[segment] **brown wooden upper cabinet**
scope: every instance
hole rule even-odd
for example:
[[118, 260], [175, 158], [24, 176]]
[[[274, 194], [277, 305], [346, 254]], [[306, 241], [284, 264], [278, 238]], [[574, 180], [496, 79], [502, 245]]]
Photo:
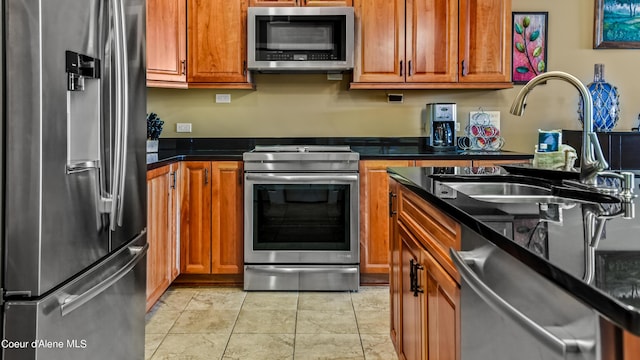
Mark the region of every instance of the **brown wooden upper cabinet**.
[[253, 7], [256, 6], [309, 6], [353, 6], [353, 0], [249, 0], [249, 5]]
[[356, 47], [353, 89], [383, 89], [396, 88], [400, 89], [441, 88], [504, 88], [512, 86], [510, 78], [510, 26], [511, 0], [355, 0], [356, 30]]
[[147, 86], [175, 87], [186, 87], [186, 0], [147, 0], [146, 15], [147, 21], [146, 25], [147, 41]]
[[511, 45], [511, 0], [459, 0], [459, 17], [460, 21], [459, 32], [459, 83], [506, 83], [511, 84], [511, 57], [510, 53]]
[[250, 89], [255, 86], [250, 82], [246, 58], [246, 24], [248, 0], [147, 0], [147, 86], [160, 87], [195, 88], [231, 88]]

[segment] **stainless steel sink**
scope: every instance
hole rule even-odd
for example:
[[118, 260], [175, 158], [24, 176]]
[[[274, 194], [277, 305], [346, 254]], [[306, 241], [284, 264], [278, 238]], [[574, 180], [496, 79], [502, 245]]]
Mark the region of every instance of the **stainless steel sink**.
[[444, 185], [448, 186], [457, 191], [475, 199], [488, 202], [501, 203], [528, 203], [526, 202], [545, 203], [572, 204], [590, 202], [553, 195], [551, 189], [539, 186], [529, 184], [505, 182], [443, 182]]

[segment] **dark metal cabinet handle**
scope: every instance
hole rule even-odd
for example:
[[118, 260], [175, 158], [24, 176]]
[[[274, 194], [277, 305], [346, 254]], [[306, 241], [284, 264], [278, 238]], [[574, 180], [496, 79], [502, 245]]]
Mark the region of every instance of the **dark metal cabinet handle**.
[[462, 76], [464, 76], [468, 75], [468, 73], [467, 64], [465, 60], [462, 60], [462, 64], [461, 62], [462, 68]]
[[181, 63], [182, 70], [180, 71], [182, 71], [182, 75], [185, 75], [186, 73], [186, 60], [182, 60]]
[[205, 185], [208, 184], [209, 180], [208, 179], [208, 170], [206, 167], [204, 170], [204, 183]]
[[393, 199], [398, 196], [397, 195], [390, 191], [389, 194], [389, 217], [393, 217], [397, 212], [393, 210]]
[[423, 289], [419, 287], [418, 280], [418, 273], [417, 275], [418, 270], [423, 270], [424, 268], [423, 266], [411, 259], [410, 262], [410, 291], [414, 292], [414, 297], [418, 297], [419, 292], [420, 293], [424, 293]]
[[403, 60], [400, 60], [399, 67], [400, 67], [400, 71], [399, 76], [401, 76], [402, 78], [403, 74]]
[[171, 183], [170, 187], [171, 189], [175, 189], [176, 187], [176, 179], [177, 175], [175, 171], [171, 173], [170, 172], [171, 179]]
[[408, 63], [408, 76], [412, 76], [413, 75], [412, 70], [412, 60], [409, 60]]

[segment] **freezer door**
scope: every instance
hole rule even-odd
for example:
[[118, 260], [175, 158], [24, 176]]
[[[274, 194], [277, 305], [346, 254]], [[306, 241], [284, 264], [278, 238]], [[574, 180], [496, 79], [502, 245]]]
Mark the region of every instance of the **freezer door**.
[[148, 246], [145, 233], [112, 255], [89, 272], [39, 301], [10, 301], [4, 304], [5, 318], [4, 327], [5, 335], [2, 350], [4, 359], [39, 360], [76, 360], [99, 359], [127, 360], [144, 358], [144, 331], [146, 271], [146, 254]]
[[[144, 68], [144, 0], [6, 0], [5, 4], [6, 54], [6, 100], [6, 206], [5, 263], [4, 286], [8, 296], [39, 296], [53, 289], [128, 241], [144, 230], [146, 196], [144, 171], [145, 166], [142, 109], [145, 103], [144, 78], [136, 68]], [[136, 46], [116, 46], [116, 37], [121, 43], [125, 37], [137, 39]], [[119, 8], [138, 15], [115, 15]], [[136, 25], [126, 25], [132, 20]]]

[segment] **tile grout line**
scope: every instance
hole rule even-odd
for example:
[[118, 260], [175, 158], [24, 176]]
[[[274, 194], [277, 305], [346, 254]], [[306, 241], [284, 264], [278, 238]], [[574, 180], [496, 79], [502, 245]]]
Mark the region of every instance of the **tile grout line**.
[[246, 300], [247, 293], [243, 289], [243, 291], [245, 295], [242, 300], [242, 302], [239, 309], [234, 322], [226, 342], [225, 347], [223, 351], [220, 360], [224, 359], [228, 346], [230, 342], [230, 339], [233, 334], [238, 321], [240, 312], [241, 312], [243, 307]]
[[352, 308], [356, 323], [356, 327], [358, 332], [358, 336], [360, 343], [360, 344], [362, 351], [363, 356], [363, 360], [366, 360], [366, 356], [363, 343], [361, 334], [360, 329], [360, 325], [359, 323], [357, 314], [353, 300], [353, 293], [350, 292], [350, 297]]
[[[162, 339], [149, 358], [149, 359], [153, 359], [157, 352], [160, 348], [165, 340], [166, 340], [172, 329], [176, 324], [179, 318], [180, 318], [190, 302], [193, 299], [194, 295], [192, 295], [187, 302], [187, 304], [180, 310], [178, 315], [172, 325], [167, 331], [164, 335]], [[154, 311], [153, 306], [151, 312], [153, 312], [152, 317], [156, 315], [158, 311], [160, 311], [162, 306], [163, 308], [169, 307], [168, 303], [163, 299], [158, 305]], [[166, 292], [161, 296], [164, 296], [168, 293]], [[145, 337], [146, 339], [146, 332]]]
[[294, 322], [294, 328], [293, 347], [292, 359], [295, 360], [296, 341], [297, 337], [298, 314], [300, 303], [300, 293], [298, 290], [297, 293], [296, 310]]

